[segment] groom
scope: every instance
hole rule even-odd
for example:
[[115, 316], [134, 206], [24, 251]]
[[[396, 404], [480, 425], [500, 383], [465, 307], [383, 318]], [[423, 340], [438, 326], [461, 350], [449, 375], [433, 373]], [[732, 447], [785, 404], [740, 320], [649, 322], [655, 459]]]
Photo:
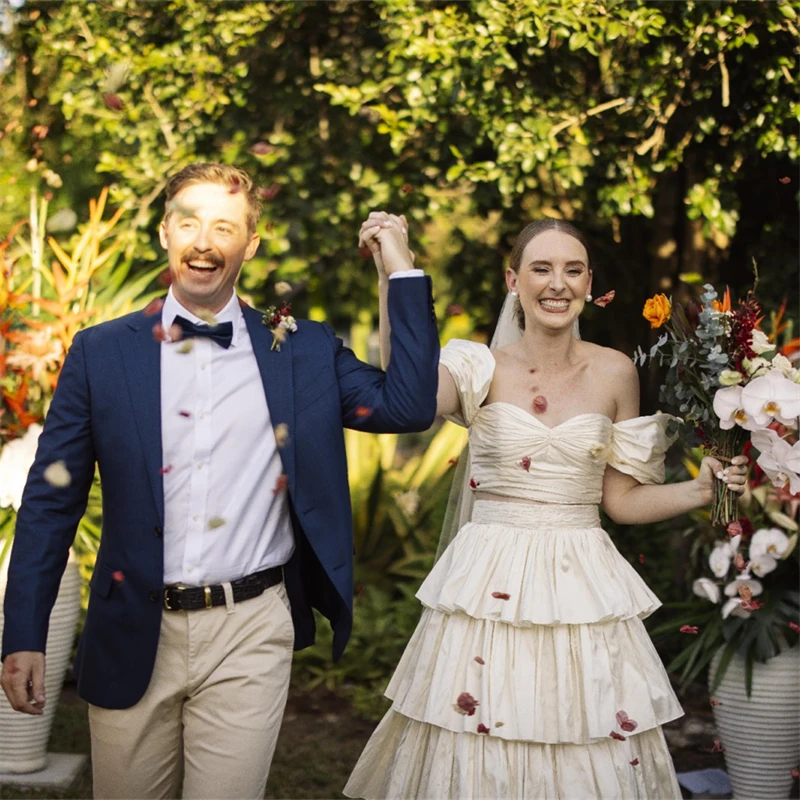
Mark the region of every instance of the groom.
[[[170, 178], [159, 239], [167, 252], [172, 283], [163, 305], [79, 332], [63, 367], [19, 511], [6, 591], [2, 685], [14, 709], [37, 715], [44, 704], [45, 647], [49, 617], [97, 463], [103, 491], [103, 533], [91, 584], [91, 599], [75, 665], [79, 695], [89, 702], [95, 797], [177, 797], [183, 774], [183, 798], [262, 798], [287, 696], [292, 650], [312, 645], [315, 636], [314, 607], [330, 620], [334, 633], [333, 656], [341, 656], [352, 626], [353, 546], [343, 427], [373, 432], [419, 431], [432, 424], [436, 404], [438, 341], [429, 281], [404, 258], [390, 276], [392, 360], [386, 372], [360, 362], [324, 324], [269, 318], [240, 301], [233, 290], [243, 262], [256, 255], [260, 202], [248, 174], [229, 165], [197, 163]], [[381, 233], [381, 247], [400, 250], [404, 232], [387, 220]], [[71, 476], [68, 486], [48, 484], [46, 468], [60, 460]]]

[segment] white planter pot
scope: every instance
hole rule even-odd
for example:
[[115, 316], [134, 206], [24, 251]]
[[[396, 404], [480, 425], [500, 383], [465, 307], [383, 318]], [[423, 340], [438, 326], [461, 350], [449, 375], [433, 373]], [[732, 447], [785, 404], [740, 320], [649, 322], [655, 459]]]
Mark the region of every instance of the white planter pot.
[[[81, 581], [77, 562], [71, 556], [62, 579], [58, 596], [51, 615], [47, 642], [45, 686], [47, 700], [43, 714], [38, 716], [23, 714], [12, 709], [4, 694], [0, 690], [0, 773], [26, 773], [39, 771], [47, 767], [47, 747], [55, 713], [72, 649], [80, 607], [80, 589]], [[7, 561], [0, 573], [0, 598], [4, 597], [7, 577]], [[3, 629], [3, 611], [0, 603], [0, 636]]]
[[[751, 697], [747, 697], [745, 686], [745, 660], [737, 655], [731, 661], [723, 679], [712, 695], [720, 704], [713, 707], [714, 718], [725, 753], [726, 766], [731, 779], [734, 797], [740, 800], [753, 800], [765, 798], [788, 799], [793, 781], [791, 770], [800, 764], [800, 646], [796, 646], [761, 664], [754, 664]], [[709, 681], [713, 680], [722, 652], [721, 648], [710, 663]]]

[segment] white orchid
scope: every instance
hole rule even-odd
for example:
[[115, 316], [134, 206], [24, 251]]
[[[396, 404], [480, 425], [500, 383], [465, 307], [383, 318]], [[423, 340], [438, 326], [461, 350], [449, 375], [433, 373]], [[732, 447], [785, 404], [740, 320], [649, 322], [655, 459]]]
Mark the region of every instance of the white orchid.
[[33, 463], [42, 426], [35, 423], [30, 425], [23, 436], [7, 443], [0, 452], [0, 507], [10, 506], [17, 512], [21, 504], [23, 491], [29, 471]]
[[743, 386], [730, 386], [716, 391], [713, 401], [713, 409], [720, 420], [720, 429], [725, 430], [733, 428], [736, 423], [747, 430], [755, 430], [761, 426], [757, 426], [743, 408], [742, 400]]
[[709, 564], [712, 572], [718, 578], [724, 578], [727, 574], [730, 568], [731, 561], [734, 555], [731, 551], [730, 543], [724, 542], [718, 542], [712, 551], [709, 558]]
[[768, 476], [775, 487], [782, 488], [788, 484], [789, 490], [792, 494], [800, 493], [800, 440], [792, 445], [780, 437], [774, 430], [768, 428], [753, 432], [751, 438], [753, 445], [761, 452], [756, 462]]
[[752, 333], [751, 343], [750, 345], [752, 350], [757, 354], [768, 352], [775, 349], [775, 344], [770, 342], [769, 342], [767, 334], [762, 331], [754, 329]]
[[742, 606], [741, 599], [737, 597], [734, 597], [730, 599], [722, 606], [721, 613], [723, 619], [728, 619], [726, 618], [731, 615], [748, 618], [751, 612], [745, 610]]
[[740, 602], [740, 587], [745, 586], [750, 589], [752, 596], [759, 596], [763, 591], [763, 586], [759, 581], [752, 578], [748, 572], [743, 572], [735, 579], [725, 586], [724, 593], [727, 597], [737, 598], [737, 602]]
[[796, 419], [800, 414], [800, 385], [794, 383], [783, 375], [779, 369], [771, 369], [766, 375], [754, 379], [742, 389], [740, 401], [745, 414], [752, 420], [756, 427], [762, 427], [776, 420], [787, 426], [793, 427], [796, 423]]
[[719, 586], [713, 581], [708, 578], [702, 577], [694, 581], [692, 587], [693, 593], [702, 598], [709, 600], [713, 603], [720, 603], [721, 595]]
[[776, 569], [778, 562], [783, 556], [789, 547], [790, 541], [786, 534], [778, 528], [762, 529], [755, 532], [751, 540], [749, 551], [750, 567], [755, 575], [762, 577]]

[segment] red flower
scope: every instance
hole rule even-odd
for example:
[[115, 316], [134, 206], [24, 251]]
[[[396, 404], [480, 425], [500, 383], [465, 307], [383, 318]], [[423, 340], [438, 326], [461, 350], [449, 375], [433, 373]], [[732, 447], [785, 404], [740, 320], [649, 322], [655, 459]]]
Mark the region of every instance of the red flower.
[[355, 416], [360, 419], [363, 419], [368, 417], [374, 412], [370, 407], [360, 406], [355, 409]]
[[680, 629], [681, 634], [682, 633], [695, 635], [698, 634], [698, 626], [683, 625]]
[[124, 574], [121, 570], [117, 570], [112, 573], [112, 579], [116, 582], [120, 584], [124, 582]]
[[526, 472], [530, 470], [531, 462], [531, 458], [526, 456], [519, 462], [519, 466], [521, 466]]
[[474, 477], [471, 477], [469, 483], [470, 488], [475, 489], [476, 489], [480, 486], [480, 482], [476, 481]]
[[620, 734], [615, 731], [611, 731], [609, 735], [611, 738], [622, 741], [626, 741], [626, 737]]
[[496, 599], [506, 600], [510, 600], [510, 594], [503, 592], [496, 591], [492, 592], [491, 596]]
[[713, 745], [710, 751], [712, 753], [725, 753], [725, 748], [721, 744], [720, 739], [715, 739]]
[[477, 728], [477, 733], [480, 734], [488, 734], [490, 733], [490, 729], [480, 722]]
[[639, 760], [637, 757], [629, 762], [632, 766], [636, 766], [639, 765]]
[[600, 307], [605, 307], [613, 301], [615, 297], [615, 290], [610, 290], [610, 291], [594, 300], [594, 304]]
[[800, 633], [800, 625], [792, 621], [789, 622], [789, 627], [793, 630], [798, 633]]
[[163, 467], [159, 470], [161, 475], [165, 475], [170, 473], [174, 467], [170, 464]]
[[160, 312], [164, 304], [164, 300], [160, 298], [156, 298], [150, 302], [143, 312], [146, 316], [154, 316]]
[[616, 715], [617, 722], [622, 729], [627, 732], [633, 732], [638, 726], [635, 720], [630, 719], [625, 711], [619, 710]]
[[480, 703], [467, 692], [463, 692], [458, 697], [454, 708], [460, 713], [465, 714], [468, 716], [473, 716], [477, 707]]
[[281, 474], [276, 481], [275, 487], [273, 490], [273, 494], [276, 495], [283, 491], [287, 488], [288, 484], [288, 479], [285, 474]]
[[484, 659], [477, 655], [474, 659], [475, 662], [481, 665], [485, 665], [485, 663]]

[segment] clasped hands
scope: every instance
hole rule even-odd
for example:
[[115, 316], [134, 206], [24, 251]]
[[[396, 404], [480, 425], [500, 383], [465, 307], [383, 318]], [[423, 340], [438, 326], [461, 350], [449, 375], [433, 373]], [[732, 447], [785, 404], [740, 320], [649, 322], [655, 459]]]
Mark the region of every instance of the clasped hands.
[[362, 223], [359, 233], [359, 247], [366, 247], [371, 251], [380, 279], [395, 273], [409, 270], [414, 268], [415, 256], [408, 246], [408, 224], [404, 215], [399, 216], [382, 211], [370, 212], [367, 219]]

